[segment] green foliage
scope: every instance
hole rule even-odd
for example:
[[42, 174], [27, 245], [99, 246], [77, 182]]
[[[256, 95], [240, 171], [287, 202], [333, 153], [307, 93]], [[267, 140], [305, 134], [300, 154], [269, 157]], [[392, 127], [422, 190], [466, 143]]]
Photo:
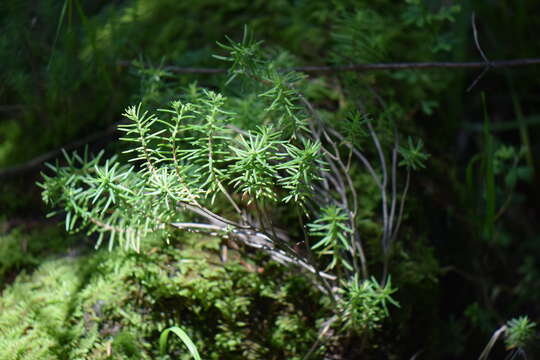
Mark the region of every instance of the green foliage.
[[[225, 187], [228, 183], [249, 202], [269, 200], [289, 203], [293, 199], [302, 206], [313, 183], [320, 178], [313, 173], [320, 169], [320, 146], [314, 141], [306, 140], [301, 149], [293, 143], [280, 140], [283, 134], [261, 126], [257, 132], [238, 137], [238, 146], [226, 145], [233, 132], [226, 126], [232, 114], [224, 109], [225, 97], [204, 89], [195, 103], [174, 102], [169, 109], [162, 109], [162, 113], [171, 117], [167, 120], [141, 111], [140, 106], [128, 108], [124, 115], [133, 122], [119, 127], [127, 134], [121, 139], [136, 145], [123, 153], [130, 155], [130, 162], [135, 162], [137, 167], [122, 166], [115, 156], [102, 163], [102, 152], [92, 159], [86, 152], [82, 156], [65, 154], [67, 167], [51, 167], [55, 176], [44, 176], [45, 181], [40, 186], [44, 189], [43, 199], [52, 206], [63, 205], [66, 211], [66, 229], [71, 232], [80, 226], [87, 227], [89, 233], [100, 232], [100, 240], [105, 232], [110, 232], [110, 247], [116, 240], [126, 247], [140, 248], [139, 240], [147, 234], [162, 229], [168, 224], [180, 219], [174, 203], [180, 202], [199, 206], [199, 199], [209, 198], [211, 204], [219, 194], [227, 198], [236, 209], [239, 209]], [[276, 187], [282, 187], [287, 193], [278, 200]]]
[[325, 164], [321, 155], [321, 144], [311, 140], [305, 140], [302, 147], [298, 147], [293, 144], [285, 144], [284, 147], [290, 160], [283, 163], [277, 169], [285, 171], [287, 175], [278, 180], [284, 189], [288, 190], [288, 195], [283, 198], [284, 203], [291, 202], [297, 203], [303, 208], [315, 189], [313, 184], [323, 179], [318, 176], [318, 170], [325, 169]]
[[479, 360], [487, 360], [495, 344], [504, 333], [504, 341], [506, 345], [506, 350], [511, 352], [506, 357], [514, 358], [517, 356], [521, 356], [525, 359], [527, 358], [527, 354], [525, 348], [531, 345], [536, 335], [534, 328], [536, 327], [536, 323], [529, 320], [527, 316], [522, 316], [518, 318], [513, 318], [494, 332], [491, 338], [479, 358]]
[[[2, 2], [0, 9], [1, 13], [10, 14], [0, 21], [0, 28], [5, 35], [0, 44], [0, 54], [2, 61], [0, 95], [1, 103], [15, 105], [9, 111], [0, 113], [2, 133], [5, 141], [0, 148], [0, 165], [5, 166], [22, 162], [69, 141], [76, 135], [105, 126], [113, 121], [113, 114], [119, 110], [118, 101], [125, 96], [125, 86], [130, 83], [117, 77], [118, 71], [111, 62], [113, 55], [95, 46], [95, 34], [98, 29], [98, 18], [90, 20], [87, 15], [95, 13], [98, 6], [88, 6], [84, 0], [46, 1], [36, 5], [29, 1], [9, 1]], [[80, 56], [85, 48], [88, 56]], [[80, 100], [91, 98], [92, 103]]]
[[[128, 102], [141, 104], [125, 110], [124, 141], [103, 154], [65, 154], [42, 180], [44, 199], [66, 216], [65, 226], [71, 232], [84, 230], [97, 245], [104, 241], [141, 251], [156, 238], [180, 239], [176, 229], [207, 232], [239, 244], [246, 259], [254, 254], [243, 246], [261, 249], [277, 261], [304, 269], [310, 286], [324, 293], [325, 301], [348, 299], [344, 280], [356, 277], [361, 285], [375, 272], [392, 273], [402, 307], [377, 341], [386, 345], [377, 349], [388, 357], [410, 358], [414, 347], [430, 347], [418, 340], [429, 336], [437, 357], [445, 342], [446, 316], [456, 319], [451, 329], [459, 346], [447, 345], [455, 358], [469, 355], [458, 351], [475, 346], [475, 332], [493, 328], [496, 320], [536, 304], [540, 272], [534, 260], [538, 252], [534, 204], [534, 149], [527, 138], [536, 136], [535, 106], [529, 96], [512, 94], [517, 121], [504, 121], [512, 107], [505, 86], [493, 86], [499, 75], [490, 72], [476, 87], [487, 85], [498, 103], [491, 121], [476, 136], [475, 111], [476, 96], [461, 96], [471, 74], [452, 70], [410, 70], [306, 75], [284, 69], [307, 65], [342, 65], [373, 62], [474, 60], [477, 48], [463, 39], [470, 38], [470, 12], [478, 12], [480, 42], [491, 58], [533, 57], [537, 47], [527, 44], [533, 33], [525, 21], [531, 2], [500, 2], [495, 9], [478, 3], [415, 0], [405, 1], [227, 1], [134, 0], [104, 3], [81, 0], [37, 2], [10, 0], [0, 3], [2, 38], [0, 42], [0, 116], [0, 166], [17, 163], [110, 125]], [[180, 316], [140, 336], [128, 327], [114, 336], [104, 336], [123, 316], [114, 307], [128, 308], [130, 300], [114, 303], [115, 291], [102, 285], [115, 320], [99, 325], [70, 353], [74, 358], [105, 357], [109, 342], [118, 358], [135, 358], [152, 346], [159, 330], [179, 323], [200, 346], [215, 346], [211, 356], [241, 357], [238, 352], [256, 348], [235, 324], [226, 323], [218, 334], [197, 333], [199, 324]], [[58, 234], [27, 234], [19, 231], [0, 236], [0, 275], [6, 284], [22, 269], [32, 270], [42, 262], [49, 240], [62, 241]], [[272, 319], [280, 328], [269, 334], [273, 349], [286, 349], [279, 356], [302, 357], [324, 319], [305, 330], [305, 313], [290, 310]], [[26, 212], [22, 199], [33, 200], [29, 185], [1, 183], [0, 207], [5, 213]], [[368, 310], [359, 312], [356, 332], [366, 334], [379, 328], [388, 315]], [[175, 74], [177, 67], [223, 67], [222, 59], [232, 64], [227, 80], [219, 75]], [[511, 69], [522, 94], [534, 93], [530, 72]], [[454, 283], [464, 294], [449, 314], [439, 314]], [[226, 299], [241, 314], [246, 299]], [[211, 58], [216, 39], [227, 54]], [[416, 179], [408, 171], [424, 168], [429, 159], [429, 168]], [[409, 342], [405, 347], [392, 354], [393, 344]], [[241, 34], [244, 23], [258, 35]], [[427, 189], [425, 197], [414, 189], [418, 183]], [[532, 116], [520, 114], [519, 100]], [[117, 273], [120, 265], [99, 270]], [[227, 291], [211, 297], [217, 304]], [[513, 17], [496, 16], [511, 9]], [[416, 207], [402, 206], [407, 197]], [[100, 337], [99, 348], [87, 349]], [[470, 164], [466, 171], [461, 170], [461, 160]], [[24, 239], [34, 239], [25, 251]], [[174, 356], [186, 353], [177, 346]], [[126, 153], [108, 157], [118, 149]], [[204, 304], [203, 295], [192, 295]], [[368, 295], [359, 304], [370, 304]], [[519, 129], [520, 141], [511, 131]], [[493, 18], [500, 27], [489, 26]]]
[[268, 61], [269, 54], [265, 54], [260, 48], [261, 42], [254, 42], [251, 33], [245, 28], [242, 42], [236, 43], [228, 38], [230, 45], [218, 44], [225, 50], [229, 52], [230, 56], [215, 56], [219, 59], [232, 63], [229, 69], [229, 78], [227, 83], [232, 82], [237, 76], [241, 74], [268, 86], [269, 88], [258, 95], [266, 105], [264, 112], [269, 116], [277, 120], [277, 125], [286, 137], [296, 138], [298, 131], [307, 131], [305, 117], [302, 107], [298, 105], [301, 96], [295, 88], [305, 79], [304, 75], [291, 71], [283, 73], [277, 67], [278, 61]]
[[381, 285], [373, 278], [366, 280], [360, 280], [358, 276], [353, 277], [355, 278], [350, 279], [344, 287], [344, 305], [345, 318], [344, 327], [349, 330], [359, 333], [369, 332], [381, 327], [383, 321], [389, 317], [388, 304], [399, 307], [399, 304], [390, 296], [398, 290], [392, 287], [390, 276], [385, 285]]
[[[66, 219], [65, 224], [67, 232], [81, 229], [81, 222], [88, 227], [88, 233], [99, 232], [98, 247], [104, 236], [104, 231], [110, 230], [109, 247], [113, 246], [116, 235], [120, 232], [118, 240], [121, 245], [137, 249], [140, 245], [138, 236], [141, 232], [148, 233], [150, 225], [149, 220], [140, 216], [125, 218], [120, 217], [120, 211], [129, 212], [135, 215], [140, 213], [140, 208], [148, 208], [151, 212], [151, 203], [135, 199], [133, 189], [139, 181], [128, 166], [120, 167], [115, 157], [107, 160], [102, 166], [98, 166], [103, 153], [91, 158], [86, 151], [81, 158], [76, 152], [73, 156], [64, 155], [68, 166], [55, 168], [56, 176], [52, 177], [44, 176], [45, 182], [39, 186], [44, 187], [43, 198], [45, 202], [54, 205], [61, 201], [65, 201], [66, 211]], [[153, 209], [156, 216], [167, 216], [168, 214], [161, 209]], [[118, 228], [124, 224], [128, 230]], [[116, 212], [111, 212], [113, 205]]]
[[[447, 34], [441, 35], [453, 17], [442, 15], [456, 10], [457, 6], [432, 9], [422, 4], [387, 5], [382, 2], [360, 4], [349, 1], [328, 2], [319, 0], [292, 6], [286, 2], [271, 3], [239, 0], [208, 14], [207, 9], [222, 5], [214, 0], [206, 0], [191, 4], [168, 0], [135, 0], [120, 4], [112, 3], [104, 5], [82, 0], [46, 1], [36, 6], [28, 1], [7, 0], [2, 5], [1, 12], [11, 14], [0, 23], [5, 36], [1, 44], [2, 64], [2, 103], [15, 105], [11, 111], [2, 114], [5, 138], [3, 164], [15, 163], [67, 142], [97, 126], [102, 127], [112, 122], [127, 99], [138, 93], [137, 100], [142, 96], [134, 79], [127, 76], [125, 65], [118, 66], [117, 61], [135, 60], [140, 65], [168, 63], [187, 66], [217, 65], [210, 57], [213, 44], [225, 34], [240, 34], [245, 23], [272, 47], [292, 51], [307, 62], [319, 61], [321, 52], [331, 51], [337, 55], [336, 62], [343, 63], [343, 59], [365, 60], [365, 54], [376, 52], [406, 55], [418, 59], [434, 45], [446, 40], [445, 49], [450, 46]], [[154, 95], [145, 99], [163, 103], [152, 87], [170, 88], [178, 80], [163, 66], [156, 66], [153, 71], [139, 68], [143, 78], [153, 82], [141, 85]], [[257, 51], [256, 41], [249, 42], [249, 35], [245, 42], [251, 46], [238, 47], [249, 55]], [[28, 146], [27, 135], [34, 127], [46, 132], [32, 138], [32, 146]], [[423, 46], [406, 52], [401, 49], [412, 41]], [[426, 79], [421, 86], [428, 88], [437, 84]], [[284, 93], [289, 90], [277, 86], [275, 90]], [[193, 76], [179, 81], [186, 85]], [[328, 37], [328, 29], [332, 29], [335, 37]], [[255, 15], [262, 13], [270, 15], [263, 18]], [[66, 121], [77, 117], [78, 122]], [[182, 20], [178, 20], [177, 14], [182, 14]], [[204, 32], [199, 26], [205, 23]], [[280, 28], [279, 33], [270, 29]]]
[[[381, 63], [434, 60], [441, 59], [447, 60], [456, 43], [456, 37], [452, 29], [462, 6], [458, 4], [450, 4], [440, 1], [429, 2], [423, 1], [404, 1], [397, 4], [383, 1], [355, 7], [352, 11], [340, 13], [332, 27], [329, 57], [333, 63], [339, 65], [355, 63]], [[348, 94], [360, 99], [365, 107], [365, 112], [376, 113], [383, 107], [389, 119], [393, 121], [407, 117], [411, 110], [417, 115], [432, 114], [439, 102], [435, 95], [446, 89], [444, 84], [449, 84], [451, 74], [441, 72], [419, 71], [412, 69], [406, 69], [393, 72], [349, 73], [341, 78]]]
[[311, 235], [322, 238], [318, 242], [312, 245], [312, 249], [316, 251], [319, 256], [327, 255], [331, 255], [331, 261], [326, 269], [333, 269], [340, 261], [347, 269], [352, 270], [352, 266], [347, 262], [342, 253], [351, 250], [352, 246], [347, 235], [353, 232], [346, 224], [348, 218], [341, 209], [335, 206], [331, 206], [323, 209], [322, 214], [314, 223], [308, 224]]
[[238, 74], [243, 72], [254, 73], [258, 67], [262, 64], [262, 60], [260, 56], [261, 51], [260, 47], [263, 41], [255, 41], [252, 33], [248, 31], [247, 27], [244, 27], [244, 32], [242, 41], [238, 43], [227, 37], [229, 45], [226, 45], [218, 42], [219, 46], [227, 51], [231, 55], [227, 56], [222, 56], [214, 55], [214, 57], [220, 60], [231, 62], [229, 70], [231, 74], [228, 81], [231, 82]]
[[[14, 228], [5, 233], [0, 234], [0, 288], [3, 288], [9, 281], [13, 280], [18, 273], [25, 271], [31, 271], [47, 259], [58, 254], [65, 254], [76, 253], [77, 251], [74, 239], [66, 235], [59, 226], [48, 226], [37, 230], [24, 230], [21, 228]], [[8, 222], [0, 221], [0, 228], [7, 226]]]
[[400, 165], [406, 166], [414, 170], [425, 167], [425, 162], [430, 156], [423, 151], [423, 143], [421, 138], [416, 145], [410, 137], [408, 141], [407, 147], [401, 147], [399, 151], [403, 157], [403, 159], [400, 163]]
[[64, 355], [61, 350], [65, 345], [68, 350], [70, 346], [66, 341], [69, 337], [69, 330], [64, 327], [64, 323], [71, 312], [71, 303], [65, 300], [75, 295], [80, 285], [77, 276], [78, 265], [71, 260], [50, 261], [32, 275], [19, 275], [15, 283], [3, 292], [0, 302], [0, 354], [3, 359], [57, 359], [60, 354]]
[[8, 272], [13, 269], [21, 268], [25, 265], [35, 265], [37, 262], [33, 254], [25, 254], [22, 248], [24, 245], [23, 241], [28, 241], [20, 236], [20, 231], [16, 229], [5, 235], [0, 235], [0, 278], [3, 282]]
[[258, 133], [250, 134], [249, 139], [241, 138], [239, 147], [231, 147], [232, 154], [227, 158], [234, 163], [229, 167], [231, 182], [237, 192], [242, 193], [242, 197], [248, 199], [248, 203], [266, 200], [277, 201], [276, 193], [272, 190], [279, 178], [278, 170], [274, 164], [283, 159], [278, 152], [279, 146], [282, 142], [278, 140], [280, 136], [280, 132], [275, 132], [261, 128]]

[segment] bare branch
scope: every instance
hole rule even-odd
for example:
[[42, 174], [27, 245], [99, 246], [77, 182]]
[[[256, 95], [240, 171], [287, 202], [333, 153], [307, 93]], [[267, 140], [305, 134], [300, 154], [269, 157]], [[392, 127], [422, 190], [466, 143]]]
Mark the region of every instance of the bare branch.
[[[336, 66], [304, 66], [281, 69], [282, 72], [295, 71], [309, 73], [361, 72], [366, 71], [389, 70], [420, 69], [434, 69], [438, 68], [451, 69], [484, 68], [483, 72], [477, 79], [481, 78], [487, 70], [486, 65], [486, 60], [482, 62], [416, 62], [382, 63], [356, 64]], [[62, 149], [70, 150], [79, 147], [115, 130], [110, 128], [103, 132], [93, 134], [80, 140], [56, 150], [46, 153], [35, 158], [24, 164], [13, 167], [8, 169], [0, 170], [0, 179], [15, 176], [19, 174], [24, 173], [40, 166], [43, 162], [51, 159], [60, 154]], [[540, 58], [521, 58], [523, 59], [501, 60], [496, 60], [488, 62], [490, 68], [502, 68], [540, 65]], [[224, 68], [205, 68], [170, 66], [165, 66], [164, 70], [174, 73], [183, 74], [195, 73], [200, 74], [215, 74], [226, 73], [228, 70]], [[116, 63], [120, 66], [132, 66], [132, 61], [121, 60]], [[476, 80], [468, 89], [472, 88], [477, 82]]]
[[327, 130], [334, 136], [339, 139], [342, 143], [348, 147], [357, 158], [361, 161], [368, 171], [373, 178], [379, 188], [382, 188], [382, 185], [378, 175], [376, 173], [371, 164], [363, 154], [357, 149], [338, 132], [331, 127], [327, 126]]
[[395, 215], [397, 200], [397, 159], [399, 144], [399, 138], [397, 134], [397, 130], [394, 128], [394, 146], [392, 152], [392, 170], [391, 174], [392, 188], [391, 203], [391, 207], [389, 221], [389, 232], [390, 244], [392, 241], [392, 235], [394, 224]]
[[382, 239], [383, 247], [383, 251], [386, 253], [388, 249], [388, 233], [389, 229], [388, 214], [387, 191], [388, 174], [387, 169], [385, 156], [381, 145], [377, 135], [374, 130], [370, 122], [368, 120], [367, 125], [370, 133], [377, 150], [380, 160], [382, 173], [381, 200], [382, 205], [383, 221], [383, 235]]
[[508, 328], [504, 325], [503, 325], [494, 332], [488, 343], [481, 354], [479, 358], [479, 360], [487, 360], [488, 357], [494, 345], [498, 339], [507, 329]]
[[58, 156], [62, 153], [62, 150], [69, 151], [80, 147], [104, 137], [109, 136], [115, 133], [117, 127], [122, 121], [111, 125], [106, 129], [102, 131], [91, 134], [78, 140], [66, 145], [38, 156], [27, 162], [13, 167], [0, 170], [0, 179], [15, 177], [42, 166], [44, 162], [52, 159]]
[[336, 276], [318, 271], [313, 266], [298, 258], [294, 258], [290, 256], [282, 250], [274, 247], [272, 239], [265, 234], [260, 232], [241, 229], [227, 229], [227, 227], [218, 225], [194, 223], [171, 223], [170, 225], [176, 228], [185, 230], [194, 229], [198, 229], [210, 231], [214, 234], [218, 232], [225, 234], [229, 233], [236, 238], [240, 240], [245, 244], [251, 247], [268, 251], [274, 261], [282, 263], [295, 264], [314, 274], [318, 273], [323, 278], [330, 280], [336, 280]]
[[410, 169], [407, 169], [407, 172], [405, 185], [402, 196], [401, 195], [400, 207], [397, 219], [397, 223], [391, 236], [391, 242], [394, 242], [397, 237], [398, 232], [401, 225], [402, 219], [403, 218], [404, 206], [406, 198], [410, 184]]
[[[281, 69], [278, 71], [285, 72], [294, 71], [308, 73], [325, 73], [348, 72], [362, 72], [383, 70], [430, 69], [464, 69], [485, 68], [487, 62], [484, 61], [480, 62], [408, 62], [386, 63], [376, 63], [356, 64], [332, 66], [303, 66]], [[171, 66], [165, 66], [163, 69], [172, 73], [183, 74], [216, 74], [225, 73], [229, 70], [225, 68], [207, 68]], [[523, 59], [501, 60], [490, 61], [489, 63], [492, 68], [502, 68], [540, 65], [540, 58], [521, 58]], [[127, 66], [131, 65], [131, 61], [118, 61], [119, 66]]]
[[474, 11], [471, 17], [471, 23], [473, 31], [473, 35], [476, 47], [485, 63], [483, 71], [481, 72], [467, 89], [466, 92], [470, 92], [474, 87], [492, 67], [492, 63], [488, 59], [480, 45], [478, 37], [478, 33], [476, 23], [476, 19]]

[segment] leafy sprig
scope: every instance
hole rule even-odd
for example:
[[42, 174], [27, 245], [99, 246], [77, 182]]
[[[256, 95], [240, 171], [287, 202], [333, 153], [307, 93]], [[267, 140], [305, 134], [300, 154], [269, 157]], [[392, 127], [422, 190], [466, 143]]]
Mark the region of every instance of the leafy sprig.
[[240, 137], [240, 145], [236, 147], [231, 146], [232, 155], [226, 159], [232, 162], [228, 169], [230, 178], [230, 182], [238, 192], [242, 193], [242, 197], [246, 199], [248, 204], [254, 201], [262, 201], [269, 200], [273, 202], [277, 201], [277, 194], [274, 190], [280, 178], [278, 171], [280, 162], [284, 159], [283, 155], [278, 152], [279, 146], [283, 144], [283, 141], [279, 140], [281, 134], [268, 128], [259, 128], [257, 132], [251, 133], [246, 137]]
[[393, 305], [399, 308], [399, 303], [391, 297], [397, 290], [391, 285], [391, 278], [389, 277], [384, 285], [380, 285], [376, 279], [372, 278], [364, 280], [360, 280], [357, 274], [343, 285], [342, 292], [344, 293], [343, 304], [345, 316], [344, 327], [358, 333], [362, 333], [375, 330], [381, 327], [384, 320], [389, 317], [388, 305]]
[[327, 270], [335, 268], [339, 263], [349, 270], [353, 269], [344, 255], [352, 250], [352, 245], [350, 235], [353, 231], [347, 226], [348, 216], [344, 214], [343, 210], [335, 206], [330, 206], [322, 209], [322, 215], [312, 223], [308, 224], [312, 236], [322, 238], [312, 246], [312, 250], [316, 251], [319, 256], [330, 255], [331, 260], [327, 267]]
[[403, 146], [398, 149], [403, 159], [400, 161], [400, 165], [405, 166], [413, 170], [417, 170], [425, 167], [425, 161], [429, 158], [429, 154], [425, 153], [423, 149], [424, 147], [423, 142], [420, 138], [416, 144], [415, 144], [412, 138], [409, 136], [407, 146]]

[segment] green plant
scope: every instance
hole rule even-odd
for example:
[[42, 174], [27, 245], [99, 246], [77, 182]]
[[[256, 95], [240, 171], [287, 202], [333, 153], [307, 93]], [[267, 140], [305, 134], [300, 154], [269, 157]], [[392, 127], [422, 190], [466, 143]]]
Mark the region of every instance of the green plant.
[[344, 296], [344, 311], [346, 315], [344, 318], [344, 324], [345, 328], [358, 333], [369, 332], [381, 327], [383, 321], [389, 317], [388, 304], [399, 307], [399, 304], [390, 296], [398, 290], [392, 287], [390, 276], [384, 285], [381, 285], [373, 278], [361, 281], [357, 275], [347, 282], [343, 288]]
[[348, 218], [341, 209], [335, 206], [331, 206], [322, 210], [322, 215], [313, 223], [308, 225], [312, 236], [321, 238], [318, 242], [312, 245], [312, 249], [320, 256], [325, 255], [331, 255], [332, 257], [327, 269], [333, 269], [339, 262], [348, 269], [352, 271], [352, 267], [343, 256], [342, 252], [351, 251], [351, 246], [348, 236], [353, 231], [347, 227], [346, 222]]
[[[116, 231], [111, 243], [136, 248], [141, 254], [156, 235], [174, 244], [187, 242], [171, 224], [199, 224], [188, 230], [212, 233], [222, 245], [222, 259], [232, 260], [229, 246], [239, 245], [245, 259], [257, 258], [257, 270], [268, 267], [267, 257], [231, 239], [261, 230], [292, 257], [297, 256], [324, 274], [305, 272], [314, 289], [330, 295], [343, 308], [343, 294], [335, 291], [360, 271], [362, 282], [374, 274], [382, 285], [390, 272], [402, 308], [392, 313], [390, 326], [372, 339], [386, 357], [409, 358], [413, 347], [424, 347], [424, 357], [465, 357], [500, 319], [534, 306], [538, 297], [538, 245], [534, 169], [536, 124], [533, 67], [508, 69], [508, 82], [515, 84], [511, 98], [495, 72], [487, 72], [474, 90], [487, 86], [494, 103], [490, 122], [482, 132], [477, 97], [462, 94], [476, 70], [416, 69], [298, 74], [289, 74], [289, 86], [272, 86], [261, 71], [270, 59], [276, 72], [267, 78], [274, 82], [285, 74], [281, 71], [299, 66], [412, 61], [474, 61], [479, 59], [470, 32], [470, 12], [477, 12], [479, 42], [490, 59], [534, 58], [536, 47], [531, 45], [533, 17], [526, 14], [535, 1], [499, 1], [495, 7], [477, 2], [449, 2], [444, 0], [378, 1], [325, 0], [264, 2], [231, 0], [224, 6], [218, 1], [133, 0], [110, 2], [78, 0], [52, 1], [4, 0], [0, 6], [2, 37], [0, 44], [2, 59], [0, 94], [0, 166], [18, 163], [115, 122], [124, 104], [142, 102], [141, 109], [167, 122], [168, 115], [154, 110], [179, 99], [182, 104], [200, 104], [206, 88], [224, 96], [219, 108], [233, 114], [226, 119], [223, 143], [217, 140], [215, 150], [228, 152], [217, 157], [212, 170], [204, 169], [202, 177], [196, 170], [206, 165], [206, 148], [182, 165], [196, 165], [185, 173], [192, 189], [208, 180], [209, 186], [198, 193], [197, 201], [208, 211], [239, 224], [254, 224], [254, 229], [241, 229], [229, 224], [216, 224], [173, 199], [179, 182], [158, 164], [159, 176], [149, 181], [144, 174], [131, 184], [118, 177], [134, 153], [119, 154], [113, 180], [131, 190], [139, 190], [138, 182], [146, 182], [148, 203], [113, 198], [104, 214], [98, 214], [110, 189], [103, 182], [101, 195], [77, 206], [97, 212], [99, 222], [115, 214], [129, 222], [89, 235], [86, 241], [93, 242], [103, 233], [102, 242]], [[22, 232], [2, 236], [0, 263], [3, 284], [10, 284], [21, 270], [32, 271], [44, 260], [25, 248], [26, 234]], [[226, 33], [236, 40], [246, 22], [266, 41], [262, 44], [245, 35], [246, 46], [223, 42], [247, 61], [233, 71], [236, 76], [225, 88], [219, 60], [211, 57], [212, 44]], [[8, 219], [14, 212], [25, 218], [9, 221], [10, 225], [38, 215], [39, 205], [30, 214], [24, 203], [35, 200], [28, 182], [16, 176], [11, 184], [0, 181], [0, 207]], [[180, 323], [200, 345], [215, 337], [197, 333], [199, 325], [185, 324], [194, 318], [180, 316], [144, 335], [102, 337], [124, 356], [132, 356], [132, 343], [154, 344], [158, 330]], [[280, 331], [271, 334], [276, 344], [286, 344], [293, 354], [300, 341], [290, 339], [294, 331], [311, 336], [300, 323], [307, 318], [296, 309], [279, 317]], [[421, 166], [404, 158], [420, 144], [420, 137], [432, 153], [429, 166], [418, 179], [425, 191], [415, 191], [412, 182], [405, 209], [398, 202], [407, 196], [409, 168]], [[201, 149], [205, 144], [192, 144], [189, 135], [207, 141], [210, 133], [193, 128], [189, 134], [179, 133], [177, 147], [181, 150]], [[234, 331], [226, 331], [214, 339], [225, 349], [238, 349], [245, 340]], [[165, 220], [163, 226], [150, 227], [147, 232], [141, 224], [150, 208]], [[102, 168], [110, 154], [136, 144], [123, 141], [109, 147], [96, 166]], [[471, 165], [470, 185], [464, 186], [462, 165], [479, 152]], [[319, 126], [295, 90], [312, 104], [323, 126]], [[309, 129], [314, 125], [321, 141], [297, 131], [302, 124]], [[218, 68], [216, 74], [186, 73], [194, 67]], [[455, 319], [452, 340], [445, 335], [446, 318]], [[383, 151], [383, 162], [369, 130], [371, 124]], [[440, 295], [452, 291], [452, 312], [442, 313], [449, 298]], [[192, 112], [188, 124], [201, 125], [203, 116]], [[110, 315], [115, 305], [127, 310], [130, 300], [104, 308]], [[233, 309], [242, 309], [242, 300], [226, 299]], [[142, 230], [130, 239], [123, 225]], [[365, 157], [377, 178], [370, 175], [357, 152]], [[76, 222], [73, 231], [85, 222], [72, 215], [66, 223]], [[130, 69], [141, 77], [140, 86], [127, 73]], [[38, 239], [46, 246], [59, 235]], [[157, 121], [150, 126], [158, 131], [167, 127]], [[89, 147], [100, 147], [109, 140], [100, 139]], [[220, 188], [229, 192], [241, 215]], [[114, 328], [119, 315], [115, 318], [102, 328]], [[326, 335], [339, 332], [324, 332], [326, 321], [316, 323]], [[329, 208], [336, 208], [334, 216], [324, 220]], [[326, 128], [338, 151], [320, 129]], [[134, 160], [133, 173], [145, 166]], [[170, 344], [176, 356], [181, 344]], [[143, 260], [139, 265], [144, 271], [151, 266]], [[280, 110], [288, 108], [299, 121]], [[397, 172], [392, 172], [394, 155], [397, 159]], [[279, 261], [281, 255], [262, 250]], [[252, 242], [260, 248], [271, 242]], [[510, 120], [513, 102], [516, 121]], [[76, 161], [74, 173], [84, 168]], [[83, 191], [97, 186], [81, 184]], [[258, 62], [260, 52], [270, 55]], [[291, 107], [280, 93], [293, 100]], [[247, 167], [257, 169], [252, 173], [242, 172]], [[154, 139], [158, 150], [164, 142]], [[454, 187], [446, 181], [457, 177]], [[344, 186], [333, 174], [340, 173]], [[303, 161], [315, 154], [316, 161]], [[407, 144], [409, 134], [417, 139]], [[187, 85], [194, 80], [202, 86]], [[165, 306], [167, 316], [175, 317]], [[227, 322], [228, 329], [239, 329]]]
[[536, 334], [535, 331], [536, 323], [529, 320], [527, 316], [521, 316], [523, 317], [514, 318], [508, 321], [506, 325], [507, 329], [505, 332], [505, 343], [507, 349], [523, 348], [532, 342]]
[[[386, 304], [393, 304], [388, 266], [399, 229], [410, 180], [410, 171], [422, 166], [427, 156], [422, 151], [421, 142], [408, 148], [400, 148], [397, 128], [391, 124], [392, 140], [383, 142], [368, 117], [364, 116], [364, 133], [369, 134], [380, 165], [375, 167], [357, 144], [350, 141], [321, 117], [314, 105], [301, 92], [306, 78], [299, 73], [280, 71], [258, 42], [245, 35], [241, 43], [221, 45], [230, 55], [219, 57], [232, 63], [228, 83], [243, 79], [257, 96], [260, 123], [250, 129], [238, 129], [232, 104], [225, 96], [209, 90], [191, 87], [187, 97], [153, 113], [141, 109], [143, 105], [129, 107], [123, 115], [130, 121], [118, 127], [125, 135], [120, 139], [130, 145], [122, 155], [103, 160], [103, 152], [94, 157], [88, 154], [64, 154], [66, 166], [49, 166], [53, 175], [43, 175], [43, 200], [66, 214], [66, 231], [86, 230], [88, 235], [97, 233], [97, 247], [108, 236], [110, 249], [116, 243], [140, 252], [143, 240], [149, 237], [172, 238], [176, 230], [201, 232], [231, 240], [250, 248], [260, 249], [273, 259], [290, 267], [298, 266], [306, 272], [316, 288], [320, 290], [336, 305], [348, 309], [336, 315], [353, 318], [351, 328], [373, 331], [387, 315]], [[358, 226], [359, 200], [352, 172], [366, 170], [381, 195], [382, 230], [381, 243], [382, 254], [383, 272], [380, 288], [369, 275], [368, 264]], [[406, 177], [402, 195], [398, 194], [398, 164], [405, 165]], [[278, 216], [279, 212], [293, 214], [288, 222]], [[350, 279], [345, 291], [339, 290], [343, 279]], [[386, 155], [385, 147], [390, 146], [390, 156]], [[300, 250], [294, 243], [305, 244]]]
[[[0, 233], [0, 289], [13, 280], [18, 273], [25, 271], [32, 271], [41, 264], [50, 258], [59, 254], [75, 254], [81, 251], [73, 238], [67, 235], [63, 231], [62, 227], [49, 224], [38, 229], [25, 229], [22, 227], [16, 227], [7, 231], [6, 233]], [[9, 228], [9, 222], [0, 220], [0, 232], [5, 230], [1, 228]]]

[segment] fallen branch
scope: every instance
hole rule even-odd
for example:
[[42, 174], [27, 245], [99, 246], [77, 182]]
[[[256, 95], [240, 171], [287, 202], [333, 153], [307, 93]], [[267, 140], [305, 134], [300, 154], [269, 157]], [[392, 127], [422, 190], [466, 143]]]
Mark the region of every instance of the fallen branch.
[[120, 122], [108, 126], [108, 128], [102, 131], [91, 134], [72, 143], [63, 146], [59, 148], [40, 155], [23, 164], [4, 169], [0, 169], [0, 179], [5, 179], [14, 177], [25, 173], [42, 166], [44, 162], [55, 158], [62, 153], [62, 150], [68, 151], [73, 150], [104, 137], [114, 134], [117, 126]]
[[[526, 58], [522, 59], [485, 61], [471, 62], [413, 62], [381, 63], [356, 64], [333, 66], [303, 66], [288, 68], [284, 68], [280, 70], [284, 72], [293, 71], [309, 73], [355, 72], [385, 70], [424, 69], [434, 69], [441, 68], [446, 69], [487, 68], [497, 68], [518, 67], [536, 65], [540, 65], [540, 58]], [[163, 70], [173, 73], [184, 74], [212, 74], [225, 73], [229, 70], [225, 68], [207, 68], [191, 67], [169, 66], [164, 66]], [[131, 66], [131, 61], [118, 61], [119, 66]]]

